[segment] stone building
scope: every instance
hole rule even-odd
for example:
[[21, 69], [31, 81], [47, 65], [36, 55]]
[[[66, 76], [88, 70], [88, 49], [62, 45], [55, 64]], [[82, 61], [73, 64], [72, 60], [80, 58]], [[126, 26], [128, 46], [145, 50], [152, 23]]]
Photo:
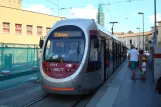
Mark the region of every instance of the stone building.
[[[119, 38], [119, 40], [123, 43], [124, 43], [129, 49], [131, 45], [130, 44], [130, 39], [132, 43], [132, 45], [133, 45], [138, 48], [144, 49], [143, 48], [143, 32], [137, 33], [139, 32], [135, 33], [130, 30], [131, 31], [126, 32], [128, 33], [120, 32], [115, 32], [114, 35]], [[149, 37], [151, 37], [152, 33], [151, 31], [147, 31], [149, 32], [144, 32], [144, 46], [145, 50], [149, 50], [149, 45], [148, 40], [149, 42]]]

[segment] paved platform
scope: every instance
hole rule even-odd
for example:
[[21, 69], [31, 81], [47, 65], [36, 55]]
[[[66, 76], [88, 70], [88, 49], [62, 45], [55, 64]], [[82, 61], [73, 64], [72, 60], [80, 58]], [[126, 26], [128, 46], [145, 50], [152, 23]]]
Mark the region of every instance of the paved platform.
[[37, 67], [27, 68], [27, 67], [22, 70], [20, 68], [20, 70], [18, 69], [13, 72], [14, 73], [4, 74], [0, 74], [0, 90], [1, 90], [12, 87], [17, 85], [22, 84], [26, 82], [39, 79], [39, 69]]
[[24, 66], [23, 68], [23, 66], [20, 68], [14, 68], [11, 70], [6, 70], [5, 69], [6, 73], [4, 72], [2, 71], [4, 70], [0, 71], [0, 81], [2, 81], [14, 78], [18, 77], [32, 74], [40, 72], [39, 71], [39, 67], [34, 66], [30, 67], [32, 66]]
[[1, 81], [0, 79], [0, 91], [3, 90], [10, 88], [11, 88], [18, 85], [23, 84], [30, 81], [35, 81], [39, 79], [38, 76], [38, 74], [36, 73], [28, 75], [26, 75], [17, 77], [10, 79], [5, 80]]
[[161, 107], [161, 95], [156, 94], [155, 91], [155, 84], [153, 81], [152, 73], [148, 68], [147, 73], [147, 80], [140, 80], [139, 77], [139, 71], [137, 68], [137, 80], [131, 80], [132, 71], [128, 68], [127, 63], [127, 59], [117, 70], [109, 79], [98, 91], [91, 100], [86, 107]]

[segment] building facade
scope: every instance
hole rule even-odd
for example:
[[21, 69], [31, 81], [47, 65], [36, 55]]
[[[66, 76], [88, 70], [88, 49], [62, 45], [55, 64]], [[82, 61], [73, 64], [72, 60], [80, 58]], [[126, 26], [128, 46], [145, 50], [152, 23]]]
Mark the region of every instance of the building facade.
[[0, 6], [3, 6], [12, 8], [21, 9], [22, 7], [22, 0], [0, 0]]
[[[158, 26], [156, 26], [156, 30], [157, 42], [157, 46], [160, 47], [161, 47], [161, 21], [156, 22], [158, 23]], [[152, 47], [155, 45], [153, 44], [154, 40], [154, 34], [152, 34], [150, 37], [150, 39], [151, 43], [149, 44], [151, 48]], [[154, 31], [154, 27], [155, 26], [151, 27], [151, 32], [153, 33]]]
[[46, 36], [51, 27], [59, 20], [63, 20], [67, 18], [54, 16], [28, 11], [21, 9], [21, 6], [22, 0], [0, 0], [0, 15], [1, 13], [0, 20], [0, 43], [6, 43], [25, 44], [38, 44], [40, 39], [40, 36]]
[[[130, 42], [131, 39], [132, 45], [133, 45], [137, 48], [139, 49], [139, 48], [143, 49], [143, 33], [142, 32], [138, 33], [135, 33], [131, 31], [130, 31], [126, 33], [121, 33], [117, 32], [117, 34], [115, 31], [114, 36], [115, 34], [117, 38], [118, 37], [121, 42], [124, 43], [129, 49], [131, 47]], [[144, 46], [145, 50], [149, 50], [149, 42], [148, 44], [149, 38], [152, 34], [152, 32], [150, 31], [148, 32], [144, 32]]]

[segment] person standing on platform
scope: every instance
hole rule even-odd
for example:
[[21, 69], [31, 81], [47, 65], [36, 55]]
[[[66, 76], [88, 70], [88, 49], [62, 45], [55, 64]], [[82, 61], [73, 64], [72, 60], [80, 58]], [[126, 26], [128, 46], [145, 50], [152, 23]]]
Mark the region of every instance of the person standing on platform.
[[146, 74], [147, 62], [148, 60], [146, 55], [144, 55], [141, 60], [140, 63], [140, 73], [141, 79], [145, 80], [146, 78]]
[[135, 48], [132, 44], [131, 51], [130, 49], [128, 57], [130, 61], [130, 66], [133, 73], [132, 78], [134, 81], [136, 78], [136, 69], [138, 65], [139, 57], [139, 53]]
[[[140, 52], [138, 49], [138, 48], [135, 49], [138, 51], [139, 54]], [[138, 65], [137, 65], [139, 68], [139, 59], [138, 61]]]

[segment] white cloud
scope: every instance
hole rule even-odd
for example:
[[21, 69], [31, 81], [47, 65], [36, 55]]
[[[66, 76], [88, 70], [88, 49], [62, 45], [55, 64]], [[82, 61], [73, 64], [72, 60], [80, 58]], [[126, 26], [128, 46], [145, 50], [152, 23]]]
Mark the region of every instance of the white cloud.
[[[161, 21], [161, 14], [159, 13], [157, 13], [156, 18], [157, 21]], [[148, 18], [150, 18], [150, 23], [153, 24], [154, 24], [154, 15], [152, 15]]]
[[[71, 8], [73, 9], [67, 11], [71, 11], [69, 12], [72, 13], [67, 15], [65, 10], [64, 12], [66, 13], [64, 13], [60, 11], [60, 12], [62, 15], [62, 16], [70, 18], [80, 18], [95, 19], [96, 21], [97, 13], [97, 8], [95, 8], [92, 4], [88, 4], [86, 7], [82, 8]], [[25, 6], [24, 10], [32, 11], [35, 12], [42, 13], [50, 15], [52, 15], [53, 11], [52, 13], [52, 10], [46, 7], [42, 4], [31, 4], [33, 5], [24, 4], [24, 8]], [[73, 14], [75, 15], [72, 15]]]
[[42, 4], [34, 4], [30, 5], [26, 5], [27, 7], [23, 9], [26, 10], [35, 12], [42, 13], [50, 15], [52, 15], [52, 10], [46, 7]]
[[82, 18], [91, 19], [95, 19], [96, 20], [97, 13], [97, 9], [91, 4], [88, 5], [84, 8], [73, 8], [69, 11], [75, 15], [72, 15], [71, 13], [70, 18]]

